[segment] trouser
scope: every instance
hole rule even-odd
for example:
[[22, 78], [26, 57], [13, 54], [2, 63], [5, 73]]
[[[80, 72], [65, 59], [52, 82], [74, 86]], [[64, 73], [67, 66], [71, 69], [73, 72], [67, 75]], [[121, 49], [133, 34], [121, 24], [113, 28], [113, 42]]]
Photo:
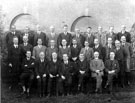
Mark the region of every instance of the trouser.
[[58, 77], [53, 77], [55, 78], [49, 78], [48, 83], [48, 93], [51, 95], [58, 95], [58, 84], [57, 83]]
[[39, 76], [41, 77], [37, 79], [38, 91], [39, 94], [46, 94], [46, 91], [47, 87], [46, 82], [47, 78], [42, 76]]
[[68, 95], [66, 94], [71, 94], [71, 89], [72, 81], [72, 77], [70, 76], [71, 77], [66, 77], [66, 79], [65, 80], [61, 78], [59, 78], [58, 83], [58, 92], [61, 94]]
[[[28, 85], [27, 86], [27, 88], [30, 88], [32, 84], [34, 78], [34, 74], [32, 73], [22, 73], [20, 77], [21, 85], [24, 86]], [[26, 84], [27, 85], [25, 85], [25, 84]]]
[[95, 79], [96, 77], [96, 89], [101, 89], [102, 79], [102, 75], [96, 75]]
[[78, 86], [79, 88], [78, 89], [83, 92], [84, 92], [85, 87], [84, 84], [84, 80], [86, 76], [85, 74], [79, 74], [79, 79]]

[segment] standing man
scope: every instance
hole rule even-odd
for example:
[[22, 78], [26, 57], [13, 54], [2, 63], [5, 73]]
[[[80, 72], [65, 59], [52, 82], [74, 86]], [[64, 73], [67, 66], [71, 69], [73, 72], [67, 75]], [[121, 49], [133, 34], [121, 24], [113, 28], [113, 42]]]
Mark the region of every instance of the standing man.
[[84, 43], [85, 47], [81, 49], [80, 53], [83, 54], [84, 54], [84, 56], [87, 61], [88, 62], [89, 62], [93, 59], [93, 55], [94, 51], [93, 53], [93, 48], [89, 47], [89, 45], [88, 41], [85, 41]]
[[[23, 90], [22, 94], [26, 94], [29, 98], [30, 94], [29, 96], [30, 89], [34, 78], [34, 70], [35, 62], [33, 58], [31, 56], [31, 51], [26, 51], [26, 58], [23, 60], [22, 65], [22, 72], [20, 76], [21, 85]], [[27, 83], [27, 87], [26, 85]]]
[[130, 60], [132, 56], [133, 52], [133, 51], [132, 47], [130, 43], [126, 42], [126, 37], [125, 36], [121, 36], [121, 44], [123, 48], [124, 48], [127, 53], [127, 55], [124, 59], [125, 75], [126, 75], [125, 78], [126, 82], [125, 80], [127, 86], [128, 85], [130, 84], [130, 78], [131, 80], [130, 75]]
[[92, 78], [93, 76], [96, 80], [96, 88], [95, 92], [97, 93], [98, 92], [102, 92], [102, 79], [104, 67], [104, 64], [102, 60], [100, 59], [99, 58], [99, 53], [98, 52], [94, 52], [94, 58], [91, 62], [90, 64], [90, 68], [92, 73]]
[[42, 43], [42, 39], [40, 37], [37, 42], [39, 44], [33, 48], [33, 58], [37, 60], [38, 58], [39, 60], [39, 56], [40, 52], [44, 52], [45, 55], [46, 53], [46, 46], [43, 46]]
[[54, 52], [58, 53], [58, 50], [56, 46], [54, 45], [56, 44], [54, 40], [51, 40], [49, 44], [50, 44], [50, 47], [47, 48], [46, 53], [46, 57], [48, 61], [51, 61], [52, 57], [52, 53]]
[[123, 25], [120, 27], [122, 28], [121, 33], [120, 31], [117, 35], [117, 39], [120, 41], [122, 36], [125, 36], [126, 38], [126, 42], [131, 43], [131, 34], [130, 33], [126, 31], [126, 27], [127, 26]]
[[39, 54], [39, 58], [36, 62], [35, 64], [36, 66], [35, 70], [36, 68], [36, 77], [38, 85], [38, 91], [39, 97], [45, 96], [47, 93], [47, 81], [48, 69], [48, 65], [46, 64], [48, 64], [46, 59], [45, 58], [45, 53], [44, 52], [40, 52]]
[[13, 85], [18, 85], [20, 73], [21, 71], [21, 49], [19, 45], [18, 44], [19, 41], [17, 37], [14, 37], [13, 40], [13, 45], [10, 46], [8, 56], [8, 61], [9, 59], [8, 64], [11, 69], [11, 74], [10, 72], [11, 76], [11, 86], [9, 88], [10, 90]]
[[72, 36], [69, 32], [68, 34], [68, 25], [64, 25], [63, 30], [64, 32], [59, 34], [57, 41], [58, 45], [58, 47], [62, 48], [61, 47], [62, 45], [62, 41], [64, 38], [67, 42], [67, 46], [70, 47], [71, 45], [72, 40]]
[[115, 45], [115, 40], [117, 40], [117, 36], [114, 32], [114, 26], [110, 26], [109, 29], [109, 31], [106, 35], [106, 40], [108, 40], [108, 38], [112, 38], [112, 44]]
[[107, 74], [107, 81], [105, 87], [105, 88], [109, 88], [109, 92], [112, 92], [112, 88], [113, 84], [112, 86], [113, 82], [113, 78], [116, 77], [119, 71], [119, 64], [117, 60], [115, 60], [115, 53], [113, 52], [108, 53], [110, 54], [110, 59], [106, 60], [105, 63], [105, 71]]
[[127, 53], [123, 47], [121, 45], [120, 41], [116, 40], [115, 43], [115, 58], [118, 62], [119, 64], [120, 70], [118, 74], [118, 80], [119, 84], [123, 89], [124, 85], [124, 81], [126, 80], [124, 80], [125, 76], [125, 70], [124, 63], [124, 59], [127, 58]]
[[57, 42], [58, 34], [56, 34], [55, 29], [55, 27], [54, 26], [50, 26], [50, 33], [46, 36], [48, 36], [48, 44], [47, 42], [49, 48], [50, 46], [50, 41], [53, 40], [54, 40], [55, 44], [55, 47], [59, 47], [57, 46]]
[[20, 44], [21, 50], [21, 57], [22, 61], [21, 59], [22, 62], [25, 57], [26, 59], [26, 51], [31, 51], [32, 54], [33, 49], [32, 45], [28, 43], [28, 37], [27, 36], [23, 36], [23, 42], [24, 43]]
[[72, 37], [77, 40], [77, 45], [82, 48], [83, 47], [84, 47], [85, 36], [84, 38], [84, 36], [80, 34], [80, 31], [77, 27], [75, 30], [75, 35]]
[[92, 32], [92, 28], [90, 27], [88, 27], [87, 30], [85, 37], [85, 40], [89, 42], [89, 47], [93, 47], [94, 45], [94, 41], [95, 37], [93, 33]]
[[20, 31], [19, 33], [16, 29], [16, 26], [14, 25], [12, 25], [11, 30], [8, 34], [7, 32], [6, 39], [7, 47], [9, 50], [10, 46], [14, 45], [13, 44], [13, 38], [16, 37], [18, 38], [18, 44], [22, 43], [21, 42], [21, 36]]
[[47, 47], [48, 45], [47, 44], [48, 40], [47, 42], [47, 37], [45, 33], [41, 31], [41, 27], [38, 25], [37, 24], [37, 29], [34, 35], [34, 47], [35, 45], [36, 47], [38, 38], [42, 39], [43, 44], [42, 42], [42, 44]]
[[107, 33], [103, 32], [103, 28], [100, 26], [99, 25], [98, 30], [95, 34], [96, 38], [98, 38], [99, 42], [102, 46], [105, 46], [106, 44], [106, 34]]

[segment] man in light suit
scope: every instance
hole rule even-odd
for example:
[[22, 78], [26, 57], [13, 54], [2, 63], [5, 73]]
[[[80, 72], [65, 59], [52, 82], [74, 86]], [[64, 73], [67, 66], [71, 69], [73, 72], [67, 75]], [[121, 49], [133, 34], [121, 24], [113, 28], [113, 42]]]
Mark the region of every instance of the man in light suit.
[[40, 37], [37, 42], [39, 44], [33, 48], [33, 58], [37, 60], [38, 58], [39, 60], [39, 56], [40, 52], [44, 52], [45, 55], [46, 53], [46, 46], [43, 46], [42, 43], [42, 39]]
[[130, 60], [133, 53], [133, 51], [132, 47], [130, 43], [126, 42], [126, 37], [125, 36], [121, 36], [121, 45], [125, 50], [127, 53], [126, 59], [125, 57], [124, 60], [124, 64], [125, 66], [123, 67], [127, 68], [125, 70], [125, 75], [126, 73], [125, 79], [126, 85], [129, 85], [130, 84], [129, 80], [130, 82]]
[[80, 53], [83, 54], [84, 54], [85, 57], [88, 63], [89, 62], [93, 59], [93, 48], [89, 47], [89, 45], [88, 41], [85, 41], [84, 43], [85, 47], [81, 49]]
[[100, 59], [99, 58], [99, 53], [98, 52], [94, 52], [94, 59], [92, 60], [90, 64], [90, 68], [92, 73], [92, 78], [93, 76], [96, 80], [96, 88], [95, 92], [97, 93], [98, 92], [102, 92], [102, 88], [101, 83], [102, 85], [102, 79], [104, 67], [104, 64], [102, 60]]

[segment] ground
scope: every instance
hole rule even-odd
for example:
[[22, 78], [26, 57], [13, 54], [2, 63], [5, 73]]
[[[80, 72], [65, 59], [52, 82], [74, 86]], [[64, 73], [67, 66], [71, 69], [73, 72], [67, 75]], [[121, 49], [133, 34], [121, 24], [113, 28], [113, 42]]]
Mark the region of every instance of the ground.
[[15, 87], [12, 91], [8, 89], [8, 86], [4, 83], [2, 83], [1, 94], [1, 103], [135, 103], [135, 85], [132, 84], [132, 86], [122, 89], [120, 89], [117, 91], [116, 91], [112, 94], [106, 94], [108, 93], [100, 94], [88, 94], [90, 95], [83, 94], [81, 93], [77, 95], [73, 95], [62, 97], [61, 96], [57, 97], [41, 98], [37, 97], [34, 93], [31, 94], [31, 98], [18, 98], [17, 96], [19, 95], [20, 91], [16, 88]]

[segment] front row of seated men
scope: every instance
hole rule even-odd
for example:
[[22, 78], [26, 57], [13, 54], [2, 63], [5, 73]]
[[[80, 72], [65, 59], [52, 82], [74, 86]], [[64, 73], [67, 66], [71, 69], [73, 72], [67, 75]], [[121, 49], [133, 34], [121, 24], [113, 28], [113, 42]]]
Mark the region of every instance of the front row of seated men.
[[[105, 62], [105, 66], [101, 59], [99, 59], [99, 54], [96, 50], [96, 52], [94, 52], [94, 58], [89, 64], [86, 60], [84, 56], [84, 54], [79, 54], [79, 59], [76, 64], [77, 65], [76, 67], [78, 68], [74, 68], [75, 64], [69, 60], [69, 58], [67, 54], [63, 54], [63, 60], [61, 61], [59, 60], [56, 52], [53, 52], [51, 61], [49, 63], [45, 58], [45, 54], [44, 52], [40, 52], [39, 57], [39, 59], [35, 61], [34, 60], [31, 56], [31, 51], [27, 51], [26, 53], [26, 57], [22, 63], [22, 68], [23, 68], [22, 72], [20, 76], [20, 79], [23, 90], [22, 94], [26, 94], [29, 96], [30, 89], [33, 82], [34, 76], [35, 74], [37, 81], [37, 85], [38, 89], [37, 90], [38, 94], [40, 97], [48, 95], [49, 96], [53, 94], [54, 95], [67, 95], [72, 93], [73, 89], [73, 83], [74, 85], [76, 81], [77, 83], [77, 87], [78, 91], [81, 91], [86, 88], [84, 88], [84, 78], [89, 74], [88, 71], [91, 71], [91, 77], [96, 79], [96, 85], [95, 92], [101, 92], [102, 90], [102, 77], [104, 74], [104, 68], [107, 74], [107, 81], [105, 87], [106, 88], [110, 87], [109, 88], [111, 92], [112, 88], [112, 81], [113, 79], [117, 74], [119, 70], [119, 66], [118, 61], [114, 59], [115, 55], [115, 53], [114, 52], [110, 52], [110, 59]], [[74, 74], [75, 75], [76, 75], [78, 79], [78, 83], [77, 80], [77, 79], [73, 81]], [[27, 86], [25, 85], [27, 82]]]

